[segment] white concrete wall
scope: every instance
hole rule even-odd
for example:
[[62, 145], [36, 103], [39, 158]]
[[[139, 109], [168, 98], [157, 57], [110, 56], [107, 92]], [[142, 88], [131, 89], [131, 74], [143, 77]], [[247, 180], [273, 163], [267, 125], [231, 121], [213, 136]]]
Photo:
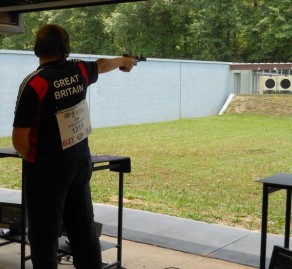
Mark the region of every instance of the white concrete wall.
[[219, 113], [229, 94], [229, 65], [225, 63], [203, 62], [190, 62], [182, 62], [181, 95], [181, 117], [185, 118], [202, 117], [217, 114]]
[[[187, 118], [201, 117], [218, 114], [230, 93], [230, 72], [228, 63], [150, 59], [145, 62], [139, 62], [137, 67], [129, 73], [125, 73], [118, 70], [100, 75], [98, 82], [90, 87], [88, 95], [88, 100], [93, 128], [166, 121]], [[11, 134], [14, 111], [19, 85], [26, 76], [38, 67], [38, 60], [32, 52], [0, 50], [0, 136], [7, 136]], [[71, 57], [87, 60], [95, 60], [100, 57], [106, 56], [72, 54]]]

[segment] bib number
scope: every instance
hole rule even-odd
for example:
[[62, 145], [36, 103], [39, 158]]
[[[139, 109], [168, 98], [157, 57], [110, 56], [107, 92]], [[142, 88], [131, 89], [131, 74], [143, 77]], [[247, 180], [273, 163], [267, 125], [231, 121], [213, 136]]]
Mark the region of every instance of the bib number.
[[84, 100], [78, 104], [70, 108], [62, 110], [56, 113], [56, 116], [59, 128], [61, 138], [62, 148], [65, 149], [75, 145], [89, 136], [92, 132], [91, 124], [87, 102]]

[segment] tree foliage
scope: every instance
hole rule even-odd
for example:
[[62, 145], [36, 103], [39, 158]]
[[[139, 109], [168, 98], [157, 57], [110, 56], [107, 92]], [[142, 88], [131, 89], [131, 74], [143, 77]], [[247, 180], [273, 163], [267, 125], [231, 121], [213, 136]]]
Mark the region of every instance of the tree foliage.
[[292, 61], [292, 53], [290, 46], [292, 39], [292, 11], [291, 0], [149, 0], [141, 2], [51, 11], [28, 13], [24, 15], [24, 34], [16, 35], [0, 35], [1, 49], [12, 49], [29, 50], [33, 49], [34, 35], [37, 29], [45, 23], [56, 23], [61, 25], [70, 33], [72, 52], [78, 53], [119, 55], [123, 53], [142, 54], [148, 57], [203, 60], [254, 62], [285, 62]]

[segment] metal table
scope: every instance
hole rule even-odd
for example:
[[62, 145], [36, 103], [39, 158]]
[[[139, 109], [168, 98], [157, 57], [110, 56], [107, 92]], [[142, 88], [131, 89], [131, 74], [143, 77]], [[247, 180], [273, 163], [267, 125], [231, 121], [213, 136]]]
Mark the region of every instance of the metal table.
[[[117, 260], [108, 264], [104, 265], [103, 269], [115, 267], [121, 269], [122, 259], [122, 236], [123, 214], [123, 189], [124, 173], [131, 173], [131, 161], [129, 157], [122, 156], [104, 155], [92, 155], [92, 165], [93, 171], [106, 170], [119, 173], [119, 181], [118, 208], [118, 222], [117, 241], [116, 245], [104, 242], [101, 247], [103, 251], [113, 246], [117, 248]], [[25, 269], [25, 261], [31, 258], [25, 255], [25, 246], [28, 242], [26, 234], [26, 205], [24, 192], [22, 191], [21, 200], [22, 213], [21, 216], [21, 235], [18, 237], [13, 236], [13, 237], [2, 235], [0, 237], [10, 242], [16, 242], [21, 244], [21, 269]], [[12, 148], [2, 148], [0, 151], [0, 158], [5, 158], [9, 157], [16, 158], [20, 158], [16, 151]], [[62, 251], [66, 254], [70, 254], [70, 248], [66, 247], [59, 250], [61, 253]], [[25, 175], [22, 168], [22, 189], [23, 191], [25, 184]], [[62, 237], [60, 241], [61, 243], [65, 240]], [[22, 167], [24, 161], [22, 159]], [[8, 243], [4, 243], [3, 245]]]
[[260, 180], [257, 180], [257, 182], [263, 183], [262, 212], [262, 222], [261, 237], [260, 260], [260, 269], [265, 269], [266, 263], [266, 256], [267, 234], [268, 208], [268, 198], [270, 194], [276, 191], [282, 190], [286, 190], [286, 213], [285, 226], [284, 247], [289, 248], [290, 231], [291, 213], [291, 201], [292, 179], [292, 174], [277, 174], [270, 177], [264, 178]]

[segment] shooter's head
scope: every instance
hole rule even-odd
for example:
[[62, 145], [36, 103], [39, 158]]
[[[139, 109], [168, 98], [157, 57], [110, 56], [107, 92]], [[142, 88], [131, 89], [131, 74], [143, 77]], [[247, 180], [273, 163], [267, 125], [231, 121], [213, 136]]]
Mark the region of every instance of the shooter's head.
[[49, 57], [56, 56], [60, 58], [67, 58], [70, 53], [70, 49], [69, 36], [65, 29], [57, 25], [53, 24], [48, 24], [39, 29], [36, 35], [36, 39], [34, 49], [35, 55], [38, 57]]

